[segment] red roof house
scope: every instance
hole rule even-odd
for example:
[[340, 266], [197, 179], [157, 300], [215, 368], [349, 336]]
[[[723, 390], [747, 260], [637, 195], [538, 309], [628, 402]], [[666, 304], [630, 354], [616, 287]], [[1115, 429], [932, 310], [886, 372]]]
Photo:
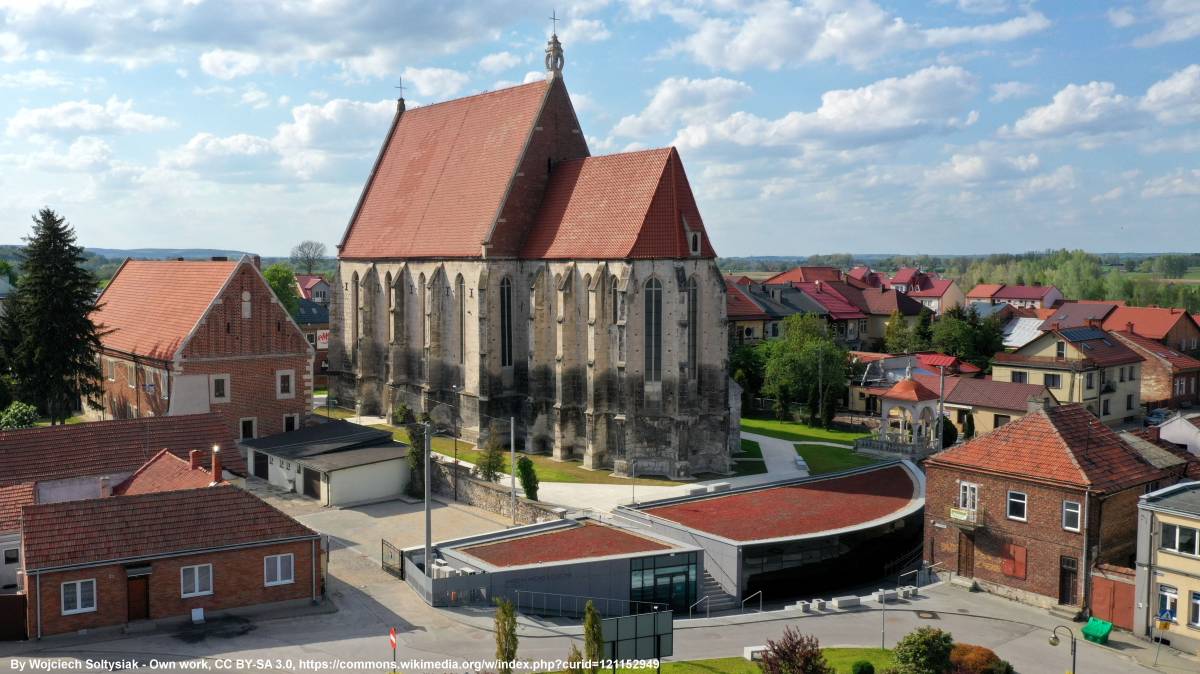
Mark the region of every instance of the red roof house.
[[1106, 330], [1131, 332], [1144, 337], [1155, 340], [1179, 351], [1188, 352], [1197, 352], [1200, 348], [1200, 326], [1195, 319], [1184, 310], [1175, 308], [1115, 306], [1112, 311], [1105, 316], [1102, 326]]
[[217, 412], [240, 437], [256, 437], [298, 428], [310, 405], [313, 350], [298, 325], [281, 305], [251, 257], [239, 261], [125, 260], [99, 298], [100, 307], [91, 318], [102, 332], [101, 362], [104, 375], [102, 408], [90, 412], [99, 418], [121, 418]]
[[322, 276], [314, 274], [295, 274], [296, 284], [301, 298], [324, 304], [330, 301], [330, 288], [329, 284]]
[[204, 453], [196, 449], [191, 450], [186, 460], [175, 455], [167, 449], [163, 449], [135, 472], [113, 488], [113, 494], [119, 496], [200, 488], [221, 484], [224, 480], [219, 476], [223, 472], [220, 463], [220, 450], [208, 452], [210, 462], [206, 467], [200, 458]]
[[985, 301], [989, 303], [1003, 303], [1022, 308], [1049, 309], [1054, 306], [1063, 299], [1060, 291], [1053, 286], [1032, 286], [997, 284], [978, 284], [966, 296], [967, 301]]
[[1166, 407], [1172, 408], [1187, 407], [1200, 402], [1200, 361], [1168, 346], [1157, 340], [1130, 331], [1114, 331], [1112, 335], [1141, 356], [1143, 360], [1140, 382], [1142, 404], [1149, 408]]
[[800, 266], [777, 274], [764, 281], [764, 284], [797, 283], [810, 283], [819, 281], [826, 282], [843, 280], [843, 274], [839, 268], [827, 266]]
[[[1087, 609], [1087, 585], [1093, 565], [1105, 563], [1128, 565], [1135, 546], [1137, 501], [1148, 485], [1177, 479], [1180, 472], [1159, 468], [1144, 449], [1129, 444], [1080, 404], [1068, 404], [1033, 412], [1002, 427], [934, 455], [926, 461], [925, 562], [936, 563], [982, 587], [1008, 597], [1041, 606], [1063, 605]], [[1099, 550], [1099, 555], [1084, 555], [1084, 550]]]

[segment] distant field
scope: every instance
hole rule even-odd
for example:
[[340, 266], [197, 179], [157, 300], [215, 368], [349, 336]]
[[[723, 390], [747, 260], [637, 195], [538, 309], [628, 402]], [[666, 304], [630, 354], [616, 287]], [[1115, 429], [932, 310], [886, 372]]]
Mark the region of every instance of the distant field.
[[776, 271], [728, 271], [724, 274], [732, 276], [745, 276], [753, 280], [758, 281], [765, 280], [779, 273]]

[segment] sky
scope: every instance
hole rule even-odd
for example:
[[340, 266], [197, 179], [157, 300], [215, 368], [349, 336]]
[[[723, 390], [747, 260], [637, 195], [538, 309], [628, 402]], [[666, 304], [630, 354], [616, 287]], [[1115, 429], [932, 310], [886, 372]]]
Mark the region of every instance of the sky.
[[975, 254], [1066, 247], [1102, 252], [1188, 252], [1200, 250], [1200, 0], [1156, 0], [1118, 3], [1014, 0], [762, 0], [582, 0], [570, 3], [325, 0], [0, 0], [0, 243], [20, 243], [35, 210], [48, 205], [69, 218], [84, 246], [112, 248], [179, 247], [236, 249], [281, 256], [303, 238], [334, 246], [341, 237], [391, 120], [400, 81], [410, 108], [539, 78], [553, 9], [565, 54], [564, 77], [593, 155], [674, 144], [680, 151], [714, 247], [720, 255], [807, 255], [833, 252]]

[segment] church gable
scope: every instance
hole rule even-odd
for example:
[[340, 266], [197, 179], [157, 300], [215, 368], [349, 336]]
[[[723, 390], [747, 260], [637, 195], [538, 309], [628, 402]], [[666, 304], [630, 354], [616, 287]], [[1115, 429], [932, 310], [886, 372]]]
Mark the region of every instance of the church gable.
[[340, 259], [368, 259], [442, 257], [480, 257], [482, 245], [501, 207], [546, 98], [548, 84], [542, 81], [403, 111], [402, 106], [338, 251]]
[[694, 257], [711, 258], [716, 256], [706, 233], [679, 155], [674, 148], [670, 148], [651, 204], [642, 227], [627, 257], [634, 258], [679, 258]]

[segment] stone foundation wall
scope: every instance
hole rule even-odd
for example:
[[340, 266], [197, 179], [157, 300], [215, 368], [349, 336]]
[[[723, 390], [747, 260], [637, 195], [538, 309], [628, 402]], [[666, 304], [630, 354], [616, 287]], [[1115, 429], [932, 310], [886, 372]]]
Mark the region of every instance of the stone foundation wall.
[[[435, 461], [431, 464], [432, 481], [431, 485], [434, 493], [452, 499], [454, 495], [454, 482], [453, 471], [458, 470], [458, 502], [479, 508], [511, 518], [512, 502], [509, 481], [505, 479], [498, 483], [491, 483], [472, 477], [470, 467], [445, 462]], [[522, 525], [551, 520], [564, 519], [565, 509], [525, 499], [519, 483], [516, 502], [516, 523]]]

